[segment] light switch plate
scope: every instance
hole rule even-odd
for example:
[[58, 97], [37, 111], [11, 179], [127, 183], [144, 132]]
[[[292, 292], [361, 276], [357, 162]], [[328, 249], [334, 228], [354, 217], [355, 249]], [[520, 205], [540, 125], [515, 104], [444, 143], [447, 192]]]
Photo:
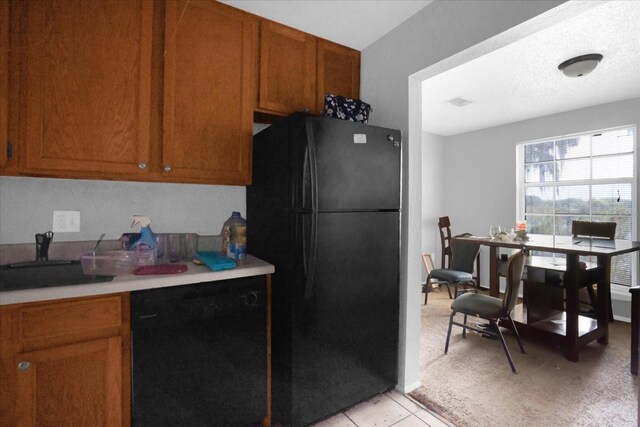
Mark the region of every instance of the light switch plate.
[[80, 211], [53, 211], [53, 221], [52, 230], [54, 233], [59, 232], [80, 232]]

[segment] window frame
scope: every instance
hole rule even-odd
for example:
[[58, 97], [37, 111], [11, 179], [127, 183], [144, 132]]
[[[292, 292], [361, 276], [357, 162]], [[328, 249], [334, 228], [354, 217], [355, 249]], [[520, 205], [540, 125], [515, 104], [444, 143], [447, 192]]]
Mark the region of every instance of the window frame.
[[[638, 138], [636, 125], [628, 125], [548, 137], [516, 143], [516, 187], [517, 195], [516, 208], [517, 218], [525, 218], [525, 207], [526, 189], [530, 187], [550, 187], [584, 185], [590, 186], [589, 200], [591, 200], [591, 186], [601, 184], [630, 183], [632, 203], [631, 212], [631, 240], [638, 241]], [[559, 181], [555, 175], [553, 181], [526, 183], [525, 152], [525, 147], [529, 145], [538, 144], [546, 142], [555, 142], [566, 138], [592, 136], [598, 133], [602, 133], [630, 128], [633, 133], [633, 178], [608, 178], [592, 179], [593, 171], [591, 167], [589, 179]], [[631, 260], [631, 286], [638, 281], [638, 252], [633, 252]], [[629, 299], [628, 286], [612, 282], [611, 287], [612, 292], [619, 295], [624, 295], [625, 299]], [[551, 215], [554, 219], [554, 234], [556, 230], [555, 224], [557, 216], [567, 216], [563, 214], [556, 214], [556, 207], [554, 198], [553, 213], [544, 215]], [[594, 158], [592, 145], [588, 158], [591, 163]], [[553, 158], [554, 167], [558, 161], [563, 161]], [[589, 217], [593, 215], [590, 210]]]

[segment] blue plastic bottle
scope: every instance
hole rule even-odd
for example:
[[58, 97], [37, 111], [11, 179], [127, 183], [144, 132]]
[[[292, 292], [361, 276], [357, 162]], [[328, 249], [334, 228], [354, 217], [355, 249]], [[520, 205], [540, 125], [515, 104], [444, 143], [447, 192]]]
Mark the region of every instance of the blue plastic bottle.
[[130, 245], [130, 250], [146, 254], [148, 254], [153, 261], [155, 261], [155, 257], [156, 239], [150, 227], [151, 222], [147, 216], [134, 215], [132, 218], [133, 222], [131, 226], [139, 225], [141, 226], [140, 233], [141, 234], [139, 239]]

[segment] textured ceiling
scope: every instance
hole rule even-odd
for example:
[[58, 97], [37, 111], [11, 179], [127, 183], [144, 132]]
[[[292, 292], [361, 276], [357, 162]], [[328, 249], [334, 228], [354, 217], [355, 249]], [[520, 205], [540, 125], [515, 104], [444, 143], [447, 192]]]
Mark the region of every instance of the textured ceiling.
[[403, 22], [433, 0], [281, 0], [220, 0], [221, 2], [249, 12], [358, 50], [362, 50]]
[[[423, 129], [428, 132], [447, 136], [601, 104], [640, 97], [640, 1], [621, 0], [605, 3], [518, 41], [510, 45], [423, 81]], [[566, 59], [588, 53], [600, 53], [605, 56], [594, 72], [580, 78], [565, 77], [556, 67]], [[473, 101], [469, 105], [458, 107], [446, 101], [459, 97]]]

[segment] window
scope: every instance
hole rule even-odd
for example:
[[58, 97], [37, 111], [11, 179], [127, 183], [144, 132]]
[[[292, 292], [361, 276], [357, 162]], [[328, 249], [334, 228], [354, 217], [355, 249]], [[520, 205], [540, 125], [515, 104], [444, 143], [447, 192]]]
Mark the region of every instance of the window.
[[[518, 146], [519, 166], [519, 197], [518, 216], [526, 218], [529, 233], [536, 234], [570, 235], [572, 220], [599, 221], [613, 221], [617, 223], [616, 238], [634, 240], [636, 235], [636, 148], [636, 132], [633, 126], [618, 128], [524, 143]], [[628, 254], [612, 258], [612, 283], [631, 286], [634, 255]], [[540, 253], [546, 256], [555, 256], [549, 253]]]

